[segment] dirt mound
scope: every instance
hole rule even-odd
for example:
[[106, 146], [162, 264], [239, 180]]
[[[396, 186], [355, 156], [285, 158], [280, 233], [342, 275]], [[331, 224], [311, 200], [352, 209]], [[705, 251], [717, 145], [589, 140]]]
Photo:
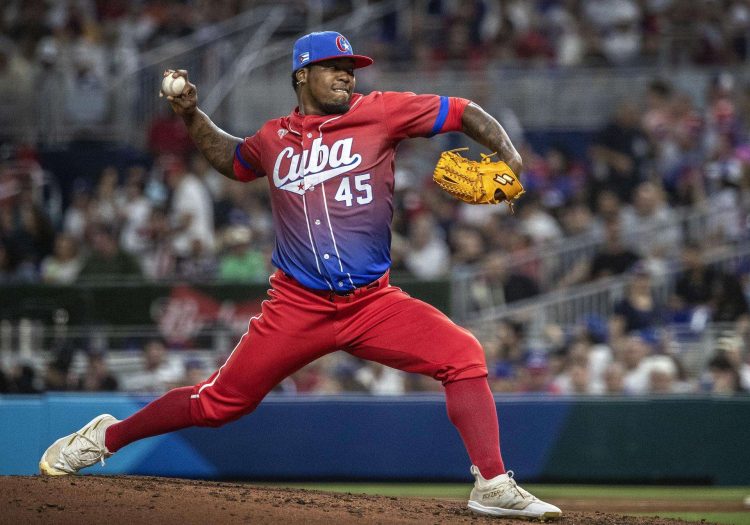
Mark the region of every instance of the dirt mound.
[[[520, 521], [483, 517], [466, 510], [465, 501], [415, 498], [402, 498], [353, 494], [341, 494], [308, 490], [258, 487], [243, 484], [132, 476], [72, 476], [56, 478], [29, 476], [0, 477], [0, 524], [37, 523], [61, 524], [102, 523], [108, 525], [151, 523], [162, 525], [177, 524], [233, 523], [272, 524], [314, 524], [325, 525], [348, 524], [470, 524], [517, 525]], [[614, 514], [570, 510], [556, 523], [562, 525], [666, 524], [687, 523], [680, 521], [657, 518], [635, 518]]]

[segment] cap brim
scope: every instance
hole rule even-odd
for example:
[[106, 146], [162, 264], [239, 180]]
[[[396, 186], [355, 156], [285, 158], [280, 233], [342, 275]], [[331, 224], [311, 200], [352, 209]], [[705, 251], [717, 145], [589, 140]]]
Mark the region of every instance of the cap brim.
[[300, 68], [309, 65], [317, 63], [328, 60], [339, 59], [354, 59], [354, 68], [356, 69], [366, 67], [371, 65], [375, 62], [372, 58], [362, 55], [333, 55], [335, 56], [324, 57], [308, 63], [303, 66], [300, 66]]

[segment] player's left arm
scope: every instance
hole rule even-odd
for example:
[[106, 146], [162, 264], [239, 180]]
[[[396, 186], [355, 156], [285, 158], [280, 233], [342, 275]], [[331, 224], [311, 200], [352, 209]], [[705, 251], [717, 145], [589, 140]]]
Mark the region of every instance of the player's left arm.
[[522, 168], [522, 158], [512, 143], [507, 133], [497, 120], [475, 103], [471, 102], [465, 107], [462, 117], [462, 131], [468, 136], [491, 151], [496, 152], [500, 158], [512, 169], [515, 174], [520, 175]]

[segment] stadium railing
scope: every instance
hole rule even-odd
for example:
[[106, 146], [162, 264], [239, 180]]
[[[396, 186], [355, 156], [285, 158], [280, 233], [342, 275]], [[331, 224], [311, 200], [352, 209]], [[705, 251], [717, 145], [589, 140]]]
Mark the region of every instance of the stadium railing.
[[[715, 206], [695, 207], [682, 207], [673, 210], [672, 220], [650, 227], [639, 228], [623, 232], [623, 240], [628, 247], [646, 258], [650, 249], [661, 242], [660, 233], [666, 230], [676, 231], [678, 244], [671, 246], [665, 256], [671, 260], [678, 259], [679, 253], [674, 253], [686, 241], [701, 242], [717, 240], [726, 245], [741, 239], [732, 239], [732, 235], [747, 236], [747, 228], [742, 224], [750, 210], [750, 195], [746, 195], [737, 209], [728, 209]], [[571, 297], [581, 295], [587, 297], [586, 301], [593, 301], [592, 305], [599, 304], [592, 297], [601, 295], [587, 290], [609, 289], [608, 281], [585, 286], [573, 291], [554, 291], [554, 285], [563, 277], [570, 274], [576, 266], [592, 258], [604, 243], [604, 238], [585, 234], [530, 248], [523, 253], [508, 255], [505, 266], [507, 275], [528, 275], [536, 280], [542, 290], [551, 290], [547, 297], [559, 297], [569, 293]], [[479, 304], [473, 303], [471, 290], [478, 282], [488, 287], [499, 286], [487, 280], [487, 272], [477, 265], [454, 268], [452, 275], [452, 296], [451, 315], [459, 320], [492, 317], [509, 306], [501, 303]], [[730, 221], [736, 224], [732, 233], [726, 232]], [[726, 249], [713, 245], [710, 249], [721, 249], [720, 254], [728, 253]], [[487, 301], [502, 294], [486, 294]], [[561, 320], [568, 321], [567, 314], [561, 314]], [[579, 310], [570, 310], [572, 315], [579, 315]], [[622, 279], [612, 279], [612, 283], [620, 283]], [[597, 306], [595, 311], [603, 311]], [[673, 268], [680, 263], [675, 261]], [[530, 269], [535, 269], [530, 276]]]
[[[478, 329], [485, 325], [504, 320], [520, 321], [526, 323], [527, 333], [532, 338], [539, 338], [545, 326], [555, 324], [566, 327], [572, 326], [594, 317], [606, 320], [612, 315], [615, 304], [624, 297], [630, 278], [628, 274], [606, 278], [569, 288], [553, 291], [533, 298], [488, 308], [473, 317], [473, 322], [468, 324]], [[708, 264], [727, 271], [734, 271], [738, 264], [750, 258], [750, 244], [744, 243], [705, 254], [704, 261]], [[657, 302], [665, 304], [673, 290], [675, 279], [681, 269], [681, 265], [676, 263], [666, 273], [652, 279], [652, 293]]]

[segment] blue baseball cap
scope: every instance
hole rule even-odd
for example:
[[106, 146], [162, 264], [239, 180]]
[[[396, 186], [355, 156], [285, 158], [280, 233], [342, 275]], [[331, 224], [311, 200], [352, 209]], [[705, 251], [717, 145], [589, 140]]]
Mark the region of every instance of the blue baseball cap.
[[325, 60], [341, 58], [354, 58], [354, 68], [361, 68], [371, 65], [374, 61], [370, 57], [354, 54], [351, 45], [345, 37], [339, 33], [332, 31], [309, 33], [296, 41], [293, 49], [292, 68], [293, 73], [299, 69], [308, 65]]

